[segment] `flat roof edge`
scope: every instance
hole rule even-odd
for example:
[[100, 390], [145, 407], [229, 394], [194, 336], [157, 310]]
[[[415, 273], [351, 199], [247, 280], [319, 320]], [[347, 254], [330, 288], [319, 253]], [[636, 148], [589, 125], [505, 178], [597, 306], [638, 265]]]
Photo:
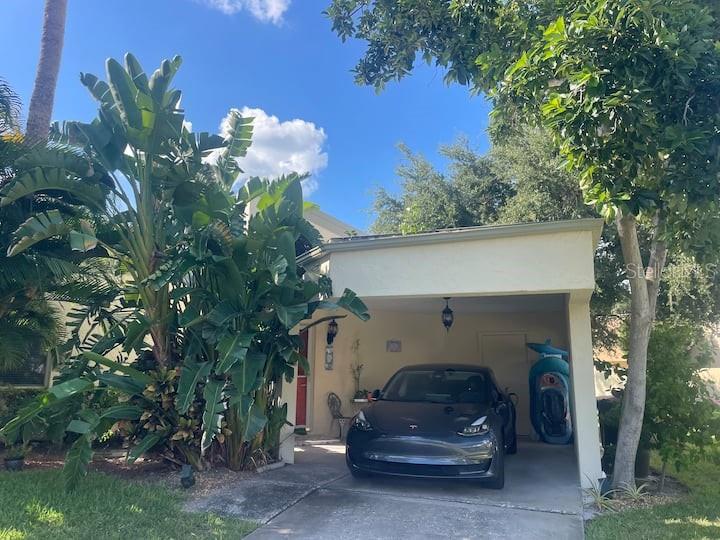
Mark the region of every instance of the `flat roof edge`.
[[307, 252], [298, 258], [298, 262], [302, 263], [316, 260], [326, 254], [337, 252], [411, 246], [463, 241], [549, 234], [560, 232], [592, 232], [594, 245], [598, 243], [604, 223], [603, 219], [586, 218], [574, 220], [484, 226], [445, 230], [407, 235], [352, 237], [332, 239], [328, 242]]

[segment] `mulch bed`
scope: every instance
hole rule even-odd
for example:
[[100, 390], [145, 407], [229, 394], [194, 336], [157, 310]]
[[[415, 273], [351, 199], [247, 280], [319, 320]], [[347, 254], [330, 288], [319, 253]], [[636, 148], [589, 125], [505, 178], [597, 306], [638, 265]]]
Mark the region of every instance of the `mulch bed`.
[[[139, 458], [133, 465], [126, 462], [124, 452], [120, 450], [97, 450], [89, 468], [90, 470], [119, 476], [130, 480], [160, 481], [177, 473], [178, 467], [161, 458]], [[43, 470], [62, 469], [65, 458], [65, 450], [60, 450], [53, 448], [35, 449], [26, 456], [24, 468], [28, 470]]]
[[[96, 451], [88, 470], [117, 476], [125, 479], [163, 485], [172, 488], [179, 487], [179, 467], [161, 457], [147, 456], [138, 459], [135, 463], [131, 464], [126, 461], [125, 453], [122, 449], [108, 450], [101, 449]], [[196, 471], [195, 475], [196, 483], [192, 490], [195, 497], [215, 492], [230, 483], [240, 482], [258, 477], [256, 471], [235, 471], [219, 466], [203, 471]], [[63, 469], [66, 451], [55, 448], [35, 448], [25, 456], [24, 470], [44, 470]], [[3, 454], [0, 450], [0, 460]]]
[[638, 480], [638, 486], [644, 484], [646, 486], [642, 496], [635, 499], [619, 497], [612, 499], [612, 509], [601, 512], [599, 514], [610, 512], [620, 512], [637, 509], [644, 509], [676, 502], [681, 499], [689, 493], [687, 487], [671, 476], [666, 475], [662, 492], [660, 491], [661, 481], [661, 474], [653, 470], [648, 478], [642, 480]]

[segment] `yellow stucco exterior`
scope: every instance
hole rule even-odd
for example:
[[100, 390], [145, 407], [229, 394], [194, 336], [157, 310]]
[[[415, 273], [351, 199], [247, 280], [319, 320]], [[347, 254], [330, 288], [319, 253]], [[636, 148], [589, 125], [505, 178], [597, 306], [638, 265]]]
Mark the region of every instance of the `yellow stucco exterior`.
[[[310, 328], [307, 424], [314, 436], [333, 435], [327, 401], [329, 391], [338, 394], [344, 402], [343, 412], [349, 416], [358, 410], [352, 403], [354, 384], [350, 367], [357, 359], [350, 348], [354, 340], [360, 339], [359, 360], [364, 366], [360, 385], [370, 390], [381, 386], [401, 366], [426, 362], [464, 362], [486, 364], [493, 369], [500, 385], [518, 394], [518, 433], [532, 436], [528, 418], [527, 375], [535, 355], [525, 347], [527, 342], [552, 340], [553, 344], [570, 351], [574, 438], [581, 483], [586, 486], [603, 476], [596, 404], [589, 306], [594, 284], [593, 257], [603, 224], [598, 220], [578, 220], [561, 222], [468, 228], [408, 236], [329, 238], [326, 244], [299, 259], [311, 273], [330, 276], [336, 295], [348, 287], [367, 302], [372, 319], [364, 323], [349, 316], [339, 320], [340, 331], [333, 345], [333, 369], [325, 369], [327, 322]], [[448, 334], [439, 320], [446, 296], [459, 305], [452, 328]], [[295, 421], [296, 387], [294, 382], [282, 389], [289, 406], [288, 420]], [[401, 352], [388, 352], [388, 341], [400, 342]], [[290, 438], [283, 456], [291, 461]], [[328, 314], [318, 312], [316, 319]]]

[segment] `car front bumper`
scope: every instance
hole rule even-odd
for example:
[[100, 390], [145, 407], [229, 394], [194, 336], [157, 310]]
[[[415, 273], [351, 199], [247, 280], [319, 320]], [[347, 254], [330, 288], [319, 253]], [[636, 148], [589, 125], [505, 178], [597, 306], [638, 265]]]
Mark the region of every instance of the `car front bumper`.
[[476, 437], [451, 436], [435, 438], [419, 436], [386, 436], [377, 433], [352, 430], [348, 435], [346, 449], [346, 460], [349, 468], [367, 473], [401, 476], [436, 478], [489, 478], [495, 476], [496, 454], [498, 449], [495, 438], [492, 433]]

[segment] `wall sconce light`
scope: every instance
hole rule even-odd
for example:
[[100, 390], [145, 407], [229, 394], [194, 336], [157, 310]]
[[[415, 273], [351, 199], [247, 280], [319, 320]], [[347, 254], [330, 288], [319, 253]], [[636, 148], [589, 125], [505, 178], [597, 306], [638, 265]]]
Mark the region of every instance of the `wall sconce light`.
[[444, 297], [446, 304], [445, 308], [442, 311], [442, 322], [448, 333], [454, 321], [454, 315], [453, 310], [449, 308], [449, 304], [448, 304], [450, 297]]
[[335, 319], [332, 319], [328, 326], [326, 339], [328, 345], [332, 345], [336, 336], [338, 332], [338, 324]]

